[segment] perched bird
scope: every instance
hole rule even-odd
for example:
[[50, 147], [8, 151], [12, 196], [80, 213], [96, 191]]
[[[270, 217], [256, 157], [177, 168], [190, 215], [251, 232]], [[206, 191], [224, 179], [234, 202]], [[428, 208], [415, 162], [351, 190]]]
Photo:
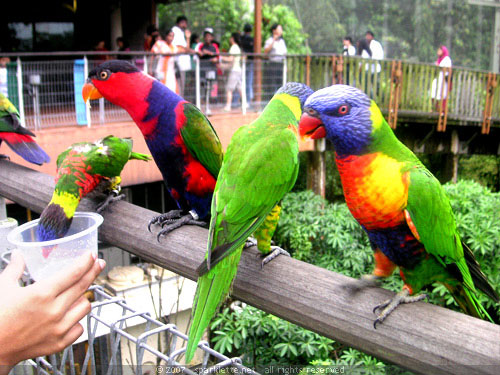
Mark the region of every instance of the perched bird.
[[[56, 185], [51, 200], [46, 208], [42, 212], [37, 229], [38, 241], [46, 241], [64, 237], [70, 227], [74, 214], [81, 199], [92, 192], [104, 192], [110, 194], [98, 207], [96, 212], [102, 212], [110, 203], [123, 197], [119, 195], [120, 174], [126, 163], [132, 159], [148, 161], [150, 157], [144, 154], [132, 152], [132, 139], [108, 136], [93, 143], [87, 142], [76, 143], [72, 145], [58, 156], [57, 165]], [[44, 249], [44, 256], [47, 257], [52, 249], [48, 247]]]
[[133, 64], [122, 60], [114, 60], [105, 62], [89, 73], [88, 81], [84, 86], [82, 94], [85, 101], [102, 97], [123, 108], [128, 112], [141, 131], [152, 155], [163, 177], [167, 189], [179, 208], [152, 219], [149, 224], [149, 228], [153, 224], [168, 225], [158, 233], [158, 237], [185, 224], [205, 225], [208, 220], [212, 196], [223, 155], [220, 142], [211, 124], [199, 109], [170, 90], [159, 81], [137, 69]]
[[477, 288], [497, 302], [499, 297], [482, 272], [470, 249], [461, 241], [449, 200], [438, 180], [430, 173], [413, 153], [398, 140], [383, 117], [377, 105], [358, 89], [343, 85], [335, 85], [317, 91], [307, 99], [299, 125], [300, 136], [316, 139], [325, 137], [333, 143], [336, 152], [335, 159], [341, 178], [346, 202], [352, 214], [367, 233], [374, 251], [375, 267], [372, 275], [365, 275], [359, 283], [363, 286], [374, 285], [382, 278], [390, 276], [398, 266], [404, 283], [403, 290], [392, 299], [375, 307], [374, 312], [381, 309], [374, 323], [374, 327], [381, 322], [400, 304], [422, 300], [426, 294], [416, 294], [426, 286], [435, 282], [443, 283], [466, 314], [485, 319], [491, 319], [483, 306], [479, 302], [476, 294]]
[[[0, 93], [0, 145], [4, 140], [11, 149], [25, 160], [34, 164], [41, 165], [50, 161], [50, 157], [38, 145], [33, 138], [35, 135], [30, 131], [21, 125], [18, 111], [13, 104], [9, 101], [7, 97]], [[8, 158], [4, 155], [0, 155], [0, 158]]]
[[186, 361], [190, 361], [194, 355], [198, 342], [217, 308], [223, 301], [228, 293], [236, 273], [240, 257], [247, 238], [253, 234], [257, 241], [257, 247], [266, 256], [262, 262], [262, 266], [278, 255], [286, 252], [278, 247], [271, 245], [271, 238], [278, 222], [280, 209], [278, 205], [283, 197], [294, 185], [299, 170], [297, 131], [297, 126], [301, 113], [302, 104], [313, 91], [305, 85], [298, 83], [288, 83], [279, 89], [258, 118], [253, 122], [238, 129], [234, 134], [228, 146], [214, 192], [211, 210], [211, 217], [206, 259], [198, 269], [199, 275], [193, 310], [193, 315], [186, 355]]

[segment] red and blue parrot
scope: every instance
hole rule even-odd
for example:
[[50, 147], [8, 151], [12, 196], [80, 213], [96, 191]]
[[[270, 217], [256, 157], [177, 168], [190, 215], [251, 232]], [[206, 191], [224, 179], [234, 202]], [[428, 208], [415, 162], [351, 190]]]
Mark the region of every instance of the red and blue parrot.
[[[0, 93], [0, 145], [4, 140], [12, 150], [27, 161], [34, 164], [41, 165], [50, 161], [50, 157], [46, 153], [33, 139], [35, 135], [30, 131], [21, 125], [20, 118], [18, 111], [13, 104], [9, 101], [7, 97]], [[4, 155], [0, 155], [0, 158], [8, 158]]]
[[121, 60], [112, 60], [103, 63], [89, 73], [88, 79], [82, 91], [84, 100], [104, 98], [126, 110], [138, 126], [143, 135], [155, 162], [161, 172], [168, 191], [177, 204], [178, 208], [154, 218], [149, 222], [149, 227], [153, 224], [167, 225], [158, 233], [158, 237], [186, 224], [205, 225], [210, 213], [212, 197], [223, 156], [222, 148], [218, 136], [209, 121], [198, 108], [170, 90], [160, 82], [128, 62]]
[[326, 138], [333, 143], [335, 150], [335, 159], [340, 175], [346, 201], [351, 213], [367, 233], [374, 251], [375, 269], [371, 275], [365, 275], [359, 285], [366, 286], [376, 285], [378, 280], [390, 276], [398, 266], [404, 283], [403, 290], [392, 299], [375, 307], [374, 312], [380, 310], [374, 326], [383, 321], [399, 304], [415, 302], [425, 298], [425, 294], [417, 294], [425, 287], [435, 282], [440, 282], [449, 290], [457, 303], [468, 315], [492, 320], [476, 296], [478, 289], [498, 303], [499, 297], [481, 270], [471, 250], [461, 241], [449, 200], [439, 182], [410, 150], [398, 140], [383, 117], [377, 105], [363, 92], [353, 87], [344, 85], [335, 85], [317, 91], [307, 99], [299, 125], [300, 136], [316, 139]]

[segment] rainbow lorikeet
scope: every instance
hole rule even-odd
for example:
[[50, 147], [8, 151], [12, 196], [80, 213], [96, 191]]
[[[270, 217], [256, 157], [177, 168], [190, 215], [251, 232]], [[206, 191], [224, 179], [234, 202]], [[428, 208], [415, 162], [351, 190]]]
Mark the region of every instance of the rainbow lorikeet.
[[[0, 145], [4, 140], [12, 150], [28, 162], [39, 165], [49, 162], [50, 158], [42, 148], [35, 142], [33, 138], [35, 135], [30, 131], [22, 126], [20, 121], [19, 112], [6, 96], [0, 93]], [[0, 155], [0, 157], [6, 158], [6, 155]]]
[[[69, 229], [75, 212], [81, 199], [93, 191], [110, 193], [104, 202], [98, 206], [97, 212], [101, 212], [113, 201], [124, 197], [119, 195], [120, 174], [128, 160], [134, 159], [147, 161], [151, 158], [144, 154], [132, 152], [132, 139], [108, 136], [93, 143], [87, 142], [76, 143], [72, 145], [58, 156], [57, 165], [56, 185], [51, 200], [46, 208], [42, 212], [37, 229], [38, 241], [47, 241], [63, 237]], [[51, 249], [47, 248], [43, 250], [45, 258], [50, 254]]]
[[213, 192], [223, 157], [221, 144], [211, 124], [199, 109], [170, 90], [159, 81], [139, 70], [131, 63], [121, 60], [113, 60], [105, 62], [89, 73], [89, 77], [82, 93], [85, 100], [103, 97], [126, 110], [140, 129], [155, 161], [162, 174], [167, 189], [179, 208], [154, 218], [149, 222], [149, 227], [153, 224], [168, 225], [158, 233], [158, 237], [185, 224], [205, 225], [210, 213], [210, 206]]
[[358, 89], [343, 85], [336, 85], [316, 91], [306, 102], [299, 126], [300, 135], [316, 139], [325, 137], [333, 143], [336, 152], [335, 159], [341, 178], [346, 202], [353, 216], [361, 225], [368, 235], [374, 251], [375, 267], [372, 275], [364, 275], [362, 285], [374, 285], [382, 278], [390, 276], [398, 266], [404, 283], [403, 290], [392, 299], [375, 307], [374, 312], [381, 309], [373, 326], [383, 321], [399, 304], [413, 302], [425, 298], [425, 294], [415, 295], [426, 286], [435, 282], [443, 283], [463, 310], [471, 316], [491, 319], [485, 309], [479, 302], [476, 295], [477, 288], [497, 302], [499, 297], [482, 272], [470, 249], [461, 241], [449, 200], [438, 180], [430, 173], [413, 153], [396, 138], [374, 101]]
[[299, 170], [297, 128], [303, 102], [313, 91], [305, 85], [298, 83], [288, 83], [279, 89], [258, 118], [253, 122], [238, 129], [234, 134], [227, 149], [215, 189], [212, 202], [208, 246], [206, 259], [198, 269], [199, 276], [186, 355], [187, 363], [191, 360], [201, 337], [217, 308], [223, 301], [228, 293], [237, 271], [239, 260], [247, 239], [253, 232], [259, 249], [265, 256], [262, 265], [285, 251], [275, 246], [271, 246], [271, 239], [277, 225], [280, 210], [279, 203], [283, 197], [293, 187]]

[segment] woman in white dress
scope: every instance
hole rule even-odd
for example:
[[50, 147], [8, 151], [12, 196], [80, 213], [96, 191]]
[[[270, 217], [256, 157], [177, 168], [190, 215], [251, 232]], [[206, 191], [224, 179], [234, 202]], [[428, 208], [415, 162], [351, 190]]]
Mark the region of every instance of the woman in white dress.
[[[434, 103], [442, 99], [445, 100], [447, 97], [448, 90], [448, 86], [447, 81], [448, 73], [443, 74], [441, 70], [438, 77], [439, 78], [435, 78], [432, 83], [431, 93], [431, 97]], [[452, 61], [449, 55], [448, 49], [443, 45], [438, 48], [437, 53], [438, 57], [435, 64], [440, 67], [445, 67], [452, 68]]]
[[[155, 71], [155, 76], [171, 90], [178, 94], [180, 93], [178, 82], [176, 76], [174, 60], [174, 56], [170, 55], [161, 55], [158, 60]], [[151, 50], [153, 53], [162, 54], [175, 54], [184, 50], [182, 47], [173, 45], [172, 43], [174, 36], [173, 30], [168, 30], [165, 40], [159, 39], [156, 41]]]

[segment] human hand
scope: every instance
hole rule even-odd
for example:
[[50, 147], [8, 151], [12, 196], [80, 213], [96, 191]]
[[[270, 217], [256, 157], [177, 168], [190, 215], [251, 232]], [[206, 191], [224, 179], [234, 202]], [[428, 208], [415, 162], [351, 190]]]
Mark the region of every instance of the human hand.
[[90, 302], [84, 297], [84, 293], [99, 274], [105, 268], [105, 261], [101, 259], [96, 260], [89, 254], [84, 255], [70, 267], [46, 279], [25, 287], [19, 286], [18, 282], [25, 267], [24, 260], [18, 252], [14, 251], [11, 257], [11, 262], [0, 275], [0, 286], [3, 295], [0, 301], [0, 375], [7, 374], [14, 365], [23, 360], [59, 352], [74, 342], [83, 332], [83, 328], [79, 322], [91, 309]]
[[186, 29], [184, 33], [185, 33], [185, 36], [186, 40], [189, 40], [191, 36], [191, 31], [188, 29]]

